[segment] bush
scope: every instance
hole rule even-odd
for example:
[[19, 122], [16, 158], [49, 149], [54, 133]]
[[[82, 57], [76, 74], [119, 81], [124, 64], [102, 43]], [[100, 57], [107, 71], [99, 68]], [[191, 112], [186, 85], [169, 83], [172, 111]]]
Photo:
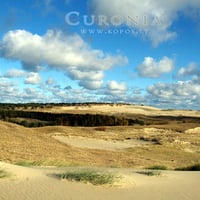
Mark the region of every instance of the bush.
[[77, 171], [73, 172], [68, 172], [57, 176], [60, 177], [62, 179], [66, 179], [70, 181], [74, 181], [88, 183], [88, 182], [94, 184], [92, 185], [97, 185], [112, 184], [114, 181], [114, 176], [110, 174], [106, 174], [100, 173], [93, 171]]
[[159, 166], [155, 165], [157, 166], [152, 166], [147, 168], [147, 169], [154, 170], [167, 170], [167, 167], [165, 166], [161, 166], [157, 165]]
[[27, 160], [23, 161], [19, 161], [15, 163], [17, 165], [27, 167], [36, 165], [35, 164], [35, 162], [29, 161], [25, 161]]
[[0, 169], [0, 178], [4, 178], [8, 176], [8, 173], [5, 171]]
[[200, 171], [200, 164], [194, 164], [196, 165], [186, 166], [188, 167], [177, 168], [174, 170], [181, 171]]
[[156, 170], [151, 171], [153, 170], [148, 170], [146, 171], [140, 171], [136, 173], [143, 174], [149, 176], [160, 176], [161, 174], [161, 172]]

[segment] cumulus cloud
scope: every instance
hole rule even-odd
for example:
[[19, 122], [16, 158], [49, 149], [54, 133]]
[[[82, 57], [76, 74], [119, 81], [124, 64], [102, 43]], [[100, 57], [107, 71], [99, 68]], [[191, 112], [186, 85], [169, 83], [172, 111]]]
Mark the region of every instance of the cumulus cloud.
[[9, 101], [7, 102], [12, 102], [14, 99], [14, 94], [17, 94], [18, 92], [18, 86], [17, 88], [16, 83], [12, 82], [9, 81], [4, 79], [0, 79], [0, 101], [2, 102]]
[[49, 85], [53, 85], [57, 82], [51, 77], [50, 77], [46, 80], [46, 84]]
[[167, 41], [176, 37], [177, 33], [171, 30], [170, 29], [174, 21], [180, 16], [177, 15], [181, 12], [185, 13], [185, 12], [189, 13], [200, 8], [200, 1], [196, 0], [186, 0], [182, 1], [178, 0], [170, 0], [166, 1], [160, 0], [126, 0], [120, 1], [122, 0], [110, 0], [109, 3], [110, 7], [107, 0], [90, 0], [89, 2], [91, 12], [97, 15], [102, 16], [102, 15], [106, 16], [106, 20], [104, 16], [103, 25], [116, 25], [124, 24], [131, 28], [135, 28], [141, 32], [141, 33], [146, 35], [152, 42], [154, 46], [156, 46], [163, 42]]
[[109, 82], [108, 81], [107, 88], [110, 90], [115, 90], [126, 91], [127, 89], [127, 87], [125, 83], [124, 82], [118, 83], [117, 81], [113, 80]]
[[63, 89], [67, 90], [71, 90], [73, 88], [71, 86], [67, 86]]
[[107, 84], [106, 89], [106, 94], [114, 96], [117, 96], [124, 95], [128, 89], [127, 85], [125, 85], [127, 84], [123, 82], [119, 83], [117, 81], [113, 80], [111, 82], [110, 80]]
[[68, 73], [69, 77], [70, 77], [75, 80], [77, 79], [80, 80], [79, 85], [79, 86], [83, 86], [85, 88], [93, 90], [98, 89], [102, 86], [103, 82], [102, 80], [104, 76], [103, 71], [91, 71], [85, 70], [87, 71], [82, 71], [76, 68], [71, 68]]
[[200, 71], [199, 66], [198, 64], [193, 62], [194, 63], [190, 63], [187, 67], [183, 67], [179, 69], [178, 73], [178, 77], [182, 77], [195, 76], [200, 76]]
[[167, 106], [169, 107], [184, 108], [199, 107], [200, 101], [199, 95], [200, 93], [200, 84], [197, 84], [191, 80], [189, 81], [180, 81], [176, 83], [158, 83], [147, 88], [147, 91], [149, 95], [148, 99], [155, 105], [160, 105], [163, 107]]
[[5, 77], [12, 78], [18, 77], [22, 77], [26, 75], [26, 72], [24, 70], [16, 69], [10, 69], [10, 71], [9, 69], [5, 75]]
[[20, 99], [23, 102], [37, 102], [35, 103], [41, 102], [45, 102], [46, 100], [46, 96], [42, 93], [43, 92], [34, 88], [24, 88], [24, 90], [17, 95], [21, 95], [19, 96], [21, 97], [17, 96], [19, 100]]
[[137, 68], [139, 75], [143, 77], [156, 78], [160, 77], [163, 74], [169, 73], [173, 70], [174, 66], [174, 61], [171, 59], [167, 57], [163, 57], [160, 61], [156, 61], [154, 58], [150, 57], [145, 57], [144, 60], [141, 65], [140, 64]]
[[[96, 83], [96, 88], [100, 88], [103, 75], [103, 71], [111, 68], [114, 66], [123, 65], [127, 64], [128, 58], [121, 55], [115, 55], [115, 56], [107, 54], [102, 51], [97, 49], [93, 49], [85, 42], [84, 42], [80, 36], [76, 34], [68, 36], [64, 35], [61, 31], [48, 30], [46, 34], [42, 36], [23, 30], [16, 30], [14, 31], [10, 31], [4, 35], [3, 39], [0, 43], [0, 56], [8, 59], [21, 61], [22, 65], [25, 70], [33, 71], [37, 71], [41, 69], [41, 66], [49, 66], [47, 67], [63, 71], [75, 80], [79, 80], [82, 86], [86, 87], [95, 82], [99, 82], [98, 87]], [[89, 85], [87, 82], [91, 82]], [[97, 75], [93, 76], [97, 73]], [[89, 87], [89, 89], [93, 87]]]
[[41, 80], [41, 78], [39, 74], [35, 72], [32, 72], [28, 73], [27, 77], [25, 79], [24, 83], [27, 84], [34, 84], [32, 85], [36, 84], [39, 84]]

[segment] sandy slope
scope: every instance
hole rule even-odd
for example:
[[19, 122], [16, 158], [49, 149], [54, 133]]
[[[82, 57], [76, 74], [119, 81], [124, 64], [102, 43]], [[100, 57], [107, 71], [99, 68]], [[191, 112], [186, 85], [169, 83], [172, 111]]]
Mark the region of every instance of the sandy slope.
[[[152, 199], [157, 200], [195, 200], [200, 199], [199, 187], [200, 179], [200, 172], [173, 172], [169, 171], [163, 172], [163, 176], [159, 177], [149, 177], [145, 175], [139, 174], [134, 170], [128, 169], [105, 169], [107, 170], [120, 175], [124, 177], [121, 182], [121, 187], [109, 187], [95, 186], [88, 184], [74, 183], [66, 181], [62, 181], [52, 176], [54, 174], [62, 171], [65, 169], [47, 168], [28, 168], [4, 163], [0, 162], [0, 168], [12, 173], [11, 177], [4, 179], [0, 179], [0, 199], [3, 200], [106, 200], [122, 200], [120, 199], [131, 200], [135, 199], [142, 200]], [[71, 170], [70, 167], [64, 170]]]
[[116, 114], [124, 113], [127, 114], [137, 114], [153, 116], [158, 116], [156, 115], [165, 116], [191, 116], [195, 117], [200, 116], [200, 112], [195, 110], [171, 110], [173, 109], [165, 110], [161, 110], [161, 109], [149, 106], [131, 105], [115, 105], [109, 104], [111, 105], [100, 105], [80, 106], [58, 106], [51, 108], [44, 108], [39, 111], [45, 112], [44, 111], [48, 112], [57, 113], [90, 113], [97, 114], [95, 113], [106, 114], [111, 114], [109, 115]]

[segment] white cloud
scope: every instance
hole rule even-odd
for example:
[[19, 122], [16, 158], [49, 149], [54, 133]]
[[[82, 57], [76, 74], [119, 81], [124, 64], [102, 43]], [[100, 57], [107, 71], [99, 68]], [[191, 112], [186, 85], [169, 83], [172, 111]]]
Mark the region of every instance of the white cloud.
[[117, 81], [113, 80], [111, 82], [110, 80], [107, 84], [106, 89], [106, 94], [109, 95], [115, 96], [119, 96], [123, 95], [127, 92], [128, 88], [126, 84], [126, 83], [123, 82], [119, 83]]
[[200, 96], [199, 98], [200, 90], [200, 84], [198, 84], [190, 80], [191, 81], [180, 81], [176, 83], [159, 83], [152, 86], [149, 86], [147, 90], [149, 95], [148, 99], [155, 105], [161, 105], [162, 107], [169, 106], [167, 107], [186, 108], [191, 108], [191, 107], [195, 108], [199, 107], [200, 101]]
[[97, 15], [105, 15], [107, 18], [106, 22], [112, 22], [113, 16], [117, 16], [119, 22], [122, 22], [131, 28], [135, 28], [147, 36], [152, 42], [154, 46], [156, 46], [163, 42], [167, 41], [176, 37], [177, 34], [170, 29], [173, 23], [177, 19], [180, 12], [191, 12], [200, 8], [200, 0], [170, 0], [166, 1], [160, 0], [122, 0], [124, 1], [118, 0], [110, 0], [108, 5], [108, 0], [90, 0], [90, 10]]
[[19, 97], [17, 98], [21, 99], [21, 101], [26, 102], [36, 102], [36, 103], [40, 102], [44, 102], [46, 100], [45, 97], [46, 97], [41, 91], [37, 90], [34, 88], [24, 88], [24, 89], [21, 93], [17, 94], [21, 96], [20, 98]]
[[50, 77], [46, 80], [46, 84], [49, 85], [53, 85], [57, 82], [51, 77]]
[[150, 57], [145, 57], [143, 63], [137, 67], [138, 73], [139, 71], [139, 75], [143, 77], [156, 78], [160, 77], [162, 74], [169, 73], [173, 70], [174, 66], [174, 61], [171, 59], [167, 57], [163, 57], [160, 61], [156, 61], [154, 58]]
[[79, 86], [81, 86], [90, 90], [94, 90], [98, 89], [102, 87], [103, 81], [101, 80], [94, 81], [88, 80], [90, 81], [86, 81], [82, 80], [84, 81], [80, 81]]
[[85, 89], [73, 89], [69, 86], [65, 88], [60, 85], [48, 85], [48, 87], [31, 87], [19, 88], [19, 84], [15, 81], [3, 78], [0, 78], [0, 102], [13, 102], [17, 103], [28, 102], [87, 102], [97, 102], [101, 101], [106, 102], [125, 102], [139, 104], [152, 105], [157, 107], [168, 108], [197, 109], [199, 109], [200, 99], [200, 84], [193, 80], [187, 81], [180, 81], [173, 83], [158, 83], [148, 87], [145, 94], [145, 90], [141, 93], [135, 92], [133, 88], [128, 88], [124, 82], [118, 82], [114, 80], [108, 82], [106, 86], [98, 91], [94, 91]]
[[126, 91], [127, 89], [127, 87], [125, 83], [124, 82], [118, 83], [117, 81], [113, 80], [109, 82], [108, 81], [107, 88], [110, 90], [115, 90]]
[[26, 84], [39, 84], [41, 80], [41, 78], [39, 74], [35, 72], [30, 72], [27, 76], [24, 82]]
[[200, 69], [197, 67], [199, 67], [198, 64], [193, 62], [194, 63], [190, 63], [187, 67], [183, 67], [179, 69], [178, 74], [179, 77], [196, 76], [200, 76]]
[[16, 83], [15, 82], [11, 82], [4, 79], [1, 80], [0, 78], [1, 82], [0, 80], [0, 102], [11, 102], [13, 101], [14, 103], [15, 97], [15, 96], [18, 92], [18, 88]]
[[75, 35], [66, 36], [60, 31], [56, 31], [48, 30], [46, 34], [42, 36], [28, 32], [24, 30], [17, 30], [15, 31], [9, 31], [3, 38], [0, 44], [0, 55], [5, 58], [15, 60], [19, 60], [22, 64], [24, 69], [31, 71], [37, 71], [42, 68], [37, 66], [48, 66], [51, 68], [55, 68], [63, 71], [70, 75], [75, 80], [79, 80], [81, 85], [85, 87], [89, 84], [84, 84], [85, 81], [93, 83], [94, 81], [101, 82], [103, 77], [103, 71], [111, 68], [114, 66], [127, 64], [128, 60], [126, 57], [119, 55], [114, 56], [107, 54], [100, 50], [96, 49], [92, 49], [87, 43], [83, 41], [81, 37], [75, 34]]
[[5, 75], [5, 77], [11, 78], [18, 77], [22, 77], [26, 75], [26, 72], [24, 70], [14, 69], [10, 69], [10, 71], [9, 69]]
[[101, 88], [103, 81], [102, 80], [104, 76], [103, 71], [81, 71], [77, 68], [71, 68], [68, 73], [69, 77], [70, 77], [75, 80], [77, 79], [80, 80], [79, 85], [84, 87], [85, 88], [93, 90]]

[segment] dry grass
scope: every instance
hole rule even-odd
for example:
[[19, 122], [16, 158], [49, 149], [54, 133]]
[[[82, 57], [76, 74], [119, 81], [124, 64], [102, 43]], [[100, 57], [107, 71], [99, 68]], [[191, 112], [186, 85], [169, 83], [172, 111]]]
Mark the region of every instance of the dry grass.
[[106, 131], [106, 127], [104, 126], [99, 126], [101, 127], [97, 127], [93, 130], [98, 131]]
[[[60, 126], [37, 128], [26, 128], [13, 124], [0, 121], [0, 128], [1, 132], [0, 137], [0, 160], [14, 163], [28, 161], [32, 164], [45, 165], [68, 166], [73, 165], [108, 166], [142, 168], [152, 166], [165, 166], [170, 169], [181, 167], [183, 163], [187, 166], [193, 165], [200, 162], [200, 133], [184, 133], [185, 130], [192, 128], [197, 127], [198, 123], [183, 123], [179, 124], [172, 121], [164, 125], [149, 126], [117, 127], [103, 127], [101, 130], [88, 127], [64, 127]], [[160, 145], [154, 144], [142, 147], [130, 148], [125, 151], [112, 151], [77, 148], [61, 143], [51, 137], [58, 134], [65, 136], [79, 136], [89, 138], [120, 141], [144, 138], [149, 141], [155, 140], [160, 142]], [[104, 111], [106, 112], [110, 109], [123, 109], [120, 107], [112, 106], [107, 106]], [[143, 112], [153, 112], [150, 107]], [[85, 109], [95, 110], [94, 106]], [[154, 110], [155, 113], [162, 112], [159, 110]], [[123, 112], [131, 108], [124, 108]]]
[[62, 179], [66, 179], [70, 181], [82, 182], [86, 183], [90, 183], [94, 185], [110, 185], [114, 183], [116, 179], [116, 177], [114, 175], [106, 173], [107, 174], [94, 171], [75, 171], [71, 172], [67, 172], [59, 175], [56, 175]]

